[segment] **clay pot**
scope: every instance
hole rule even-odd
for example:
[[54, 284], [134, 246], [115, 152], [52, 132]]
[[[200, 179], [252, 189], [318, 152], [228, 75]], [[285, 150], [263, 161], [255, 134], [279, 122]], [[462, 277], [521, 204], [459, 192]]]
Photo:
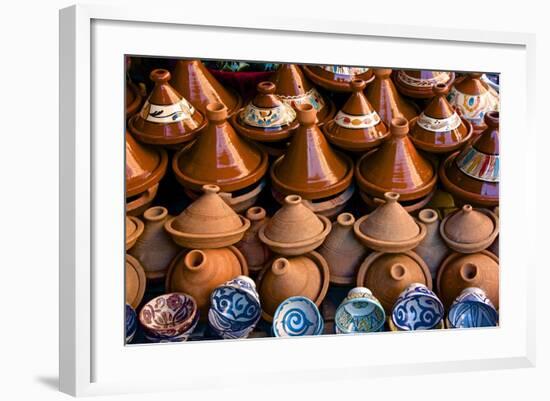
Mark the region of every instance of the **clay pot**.
[[183, 247], [190, 248], [219, 248], [229, 246], [241, 240], [250, 225], [250, 221], [234, 212], [223, 200], [218, 193], [220, 188], [214, 185], [203, 185], [204, 194], [185, 209], [179, 216], [168, 219], [164, 225], [165, 229], [176, 243]]
[[142, 234], [144, 230], [144, 224], [139, 218], [132, 216], [126, 216], [125, 225], [126, 238], [125, 242], [125, 246], [126, 252], [133, 247], [138, 239]]
[[452, 253], [443, 262], [438, 272], [436, 283], [439, 296], [446, 308], [450, 307], [457, 296], [467, 287], [477, 287], [483, 289], [497, 309], [499, 308], [499, 259], [493, 254], [487, 251], [465, 255], [458, 253]]
[[455, 151], [460, 148], [471, 138], [473, 131], [471, 124], [466, 120], [460, 117], [446, 99], [448, 88], [445, 84], [438, 84], [433, 87], [434, 98], [419, 116], [411, 121], [410, 137], [416, 147], [431, 153], [443, 153]]
[[405, 100], [397, 91], [390, 77], [392, 72], [392, 69], [373, 69], [374, 77], [374, 81], [367, 87], [366, 92], [367, 97], [370, 103], [377, 112], [384, 123], [390, 125], [393, 118], [398, 117], [404, 118], [408, 121], [415, 117], [419, 114], [419, 110], [416, 105]]
[[330, 279], [331, 283], [346, 285], [354, 283], [359, 266], [367, 254], [367, 250], [357, 239], [353, 230], [355, 219], [351, 213], [343, 213], [337, 216], [336, 221], [332, 223], [332, 230], [318, 250], [319, 253], [324, 257], [328, 264], [330, 272]]
[[382, 197], [386, 191], [400, 193], [400, 201], [416, 201], [429, 195], [434, 189], [437, 178], [434, 167], [429, 160], [420, 155], [408, 137], [409, 126], [407, 121], [403, 118], [395, 118], [390, 125], [391, 136], [380, 147], [365, 154], [357, 163], [355, 170], [355, 176], [361, 190], [371, 196]]
[[292, 296], [303, 296], [309, 298], [318, 307], [325, 297], [328, 289], [329, 281], [329, 271], [327, 263], [321, 255], [316, 252], [312, 252], [302, 255], [289, 258], [277, 258], [272, 261], [268, 262], [258, 277], [258, 291], [262, 304], [262, 317], [269, 322], [272, 322], [274, 313], [281, 302]]
[[201, 314], [201, 320], [206, 320], [208, 309], [210, 305], [210, 296], [213, 290], [220, 285], [240, 275], [248, 275], [248, 269], [246, 261], [244, 257], [239, 250], [232, 246], [216, 249], [202, 249], [186, 250], [180, 253], [172, 262], [166, 275], [165, 288], [167, 292], [182, 292], [191, 295], [196, 301]]
[[442, 183], [447, 191], [460, 201], [486, 207], [493, 207], [499, 204], [499, 175], [500, 171], [499, 164], [499, 112], [488, 112], [485, 117], [485, 121], [488, 127], [483, 133], [473, 140], [472, 144], [465, 147], [462, 151], [453, 153], [440, 165], [439, 174]]
[[393, 73], [395, 84], [399, 92], [406, 96], [422, 99], [430, 98], [434, 96], [432, 89], [434, 86], [440, 84], [450, 86], [454, 82], [455, 76], [455, 72], [416, 70], [398, 70]]
[[129, 216], [141, 216], [144, 212], [144, 211], [150, 207], [158, 191], [159, 185], [160, 184], [156, 184], [149, 188], [145, 191], [133, 197], [126, 198], [126, 214]]
[[344, 149], [351, 151], [364, 151], [373, 147], [380, 145], [389, 134], [387, 127], [381, 120], [378, 114], [369, 103], [363, 92], [367, 84], [364, 81], [355, 79], [349, 84], [352, 90], [352, 94], [337, 115], [323, 127], [323, 131], [329, 141], [333, 144]]
[[238, 93], [232, 90], [224, 88], [209, 71], [200, 60], [178, 60], [174, 72], [173, 76], [170, 82], [174, 89], [204, 114], [207, 112], [207, 105], [211, 103], [222, 103], [227, 109], [228, 116], [235, 114], [242, 106], [242, 98]]
[[259, 272], [270, 258], [271, 257], [271, 253], [268, 247], [259, 240], [259, 232], [261, 227], [268, 223], [269, 220], [264, 209], [256, 206], [247, 210], [246, 215], [247, 219], [251, 222], [250, 228], [246, 231], [242, 240], [235, 244], [235, 247], [239, 249], [247, 261], [248, 267], [251, 274]]
[[418, 283], [423, 284], [430, 289], [432, 288], [432, 278], [427, 265], [416, 253], [410, 251], [396, 254], [388, 254], [376, 252], [369, 255], [362, 264], [358, 272], [357, 279], [357, 286], [361, 286], [369, 288], [373, 294], [380, 302], [384, 308], [386, 314], [390, 314], [394, 304], [403, 290], [413, 283]]
[[[412, 214], [416, 214], [416, 212], [430, 204], [432, 200], [437, 192], [437, 188], [425, 197], [418, 200], [413, 201], [401, 202], [402, 206], [408, 213]], [[372, 197], [364, 192], [360, 191], [359, 194], [362, 199], [370, 212], [385, 202], [382, 198], [376, 197]]]
[[357, 237], [365, 246], [381, 252], [398, 253], [408, 251], [414, 249], [425, 237], [427, 232], [426, 227], [423, 223], [416, 221], [398, 202], [399, 194], [391, 192], [385, 194], [386, 203], [380, 206], [372, 213], [364, 216], [355, 222], [354, 227], [354, 232]]
[[332, 227], [330, 221], [326, 217], [317, 215], [304, 205], [300, 196], [296, 195], [290, 195], [285, 198], [285, 203], [266, 224], [261, 227], [258, 233], [260, 240], [265, 244], [274, 252], [283, 255], [299, 255], [313, 250], [320, 246], [331, 230]]
[[133, 116], [139, 109], [143, 101], [143, 97], [140, 92], [138, 86], [131, 82], [127, 81], [126, 84], [125, 98], [126, 112], [126, 118]]
[[354, 67], [330, 65], [323, 65], [319, 66], [313, 65], [303, 65], [302, 68], [305, 74], [316, 84], [330, 91], [341, 92], [349, 92], [351, 88], [350, 89], [349, 83], [354, 79], [360, 79], [370, 83], [374, 78], [372, 69], [364, 67]]
[[129, 131], [142, 142], [158, 145], [175, 145], [192, 140], [202, 128], [206, 125], [206, 121], [201, 113], [183, 97], [168, 84], [171, 76], [169, 71], [162, 69], [154, 69], [150, 75], [151, 80], [155, 82], [155, 86], [142, 108], [139, 114], [134, 115], [128, 122]]
[[[498, 257], [499, 255], [499, 237], [497, 234], [497, 236], [491, 245], [491, 246], [487, 249]], [[493, 209], [493, 213], [499, 218], [499, 206], [498, 206]]]
[[146, 285], [146, 278], [144, 270], [139, 261], [130, 255], [126, 254], [125, 271], [125, 297], [126, 303], [130, 305], [132, 308], [137, 309], [141, 302], [145, 293]]
[[433, 279], [435, 278], [438, 270], [443, 260], [449, 254], [449, 249], [441, 237], [439, 230], [440, 224], [439, 218], [437, 212], [432, 209], [423, 209], [418, 213], [418, 218], [426, 227], [426, 236], [414, 250], [426, 263], [428, 266]]
[[324, 98], [311, 83], [297, 64], [280, 64], [279, 68], [271, 80], [276, 86], [276, 94], [279, 99], [292, 107], [302, 104], [311, 104], [315, 109], [317, 113], [317, 123], [321, 125], [333, 118], [336, 111], [334, 103], [329, 99]]
[[499, 231], [499, 220], [497, 216], [487, 209], [475, 209], [470, 205], [464, 205], [462, 208], [446, 216], [442, 222], [440, 228], [440, 235], [450, 248], [458, 252], [465, 253], [474, 253], [485, 249], [491, 245], [497, 236]]
[[164, 225], [172, 216], [169, 215], [167, 209], [161, 206], [158, 206], [147, 209], [142, 216], [145, 222], [143, 233], [136, 242], [136, 244], [129, 253], [139, 260], [144, 269], [148, 279], [156, 279], [163, 278], [172, 260], [181, 250], [170, 237], [164, 229]]
[[234, 115], [231, 120], [232, 124], [239, 133], [247, 138], [263, 142], [274, 142], [283, 140], [289, 137], [296, 128], [298, 124], [296, 120], [296, 113], [292, 107], [278, 98], [275, 94], [277, 89], [273, 83], [268, 81], [258, 83], [257, 88], [258, 92], [251, 102], [246, 105], [242, 110]]

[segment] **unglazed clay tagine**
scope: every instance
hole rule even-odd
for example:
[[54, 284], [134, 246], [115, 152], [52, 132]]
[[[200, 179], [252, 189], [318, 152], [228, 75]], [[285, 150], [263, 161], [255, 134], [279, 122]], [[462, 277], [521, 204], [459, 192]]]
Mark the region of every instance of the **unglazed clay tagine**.
[[138, 239], [142, 234], [144, 230], [144, 224], [139, 218], [132, 216], [127, 216], [125, 222], [125, 229], [126, 233], [125, 246], [126, 252], [133, 247]]
[[435, 293], [424, 285], [419, 283], [411, 283], [399, 296], [393, 307], [391, 315], [391, 319], [397, 330], [409, 331], [418, 330], [426, 330], [438, 328], [443, 319], [445, 314], [443, 305]]
[[372, 293], [370, 289], [359, 286], [350, 290], [347, 296], [338, 307], [335, 314], [335, 332], [338, 334], [346, 334], [375, 332], [382, 331], [385, 323], [386, 317], [385, 311], [377, 298]]
[[446, 99], [448, 88], [445, 84], [438, 84], [433, 87], [434, 98], [420, 115], [411, 121], [410, 137], [416, 147], [431, 153], [444, 153], [454, 151], [462, 147], [471, 137], [473, 132], [472, 125], [465, 119], [460, 117]]
[[306, 75], [316, 84], [330, 91], [343, 92], [348, 92], [351, 90], [349, 83], [354, 79], [360, 79], [370, 83], [373, 79], [373, 70], [366, 67], [356, 67], [329, 65], [323, 65], [319, 66], [311, 65], [304, 65], [302, 68]]
[[323, 317], [321, 315], [318, 308], [313, 301], [306, 297], [300, 296], [294, 296], [285, 300], [278, 306], [273, 318], [272, 330], [275, 337], [290, 337], [312, 335], [318, 335], [322, 334], [324, 327]]
[[146, 278], [144, 270], [139, 261], [130, 255], [126, 254], [125, 271], [125, 295], [126, 303], [130, 305], [132, 308], [137, 309], [142, 300], [145, 293], [146, 285]]
[[169, 71], [161, 69], [151, 71], [150, 77], [155, 83], [153, 90], [143, 106], [139, 114], [134, 115], [128, 122], [130, 132], [143, 142], [156, 145], [177, 145], [194, 139], [197, 134], [206, 124], [204, 116], [190, 103], [171, 87], [168, 82], [171, 76]]
[[218, 194], [220, 188], [214, 185], [205, 185], [203, 188], [204, 194], [185, 209], [179, 216], [167, 220], [164, 227], [176, 243], [183, 247], [190, 248], [220, 248], [234, 244], [242, 239], [246, 231], [250, 226], [249, 220], [237, 214], [223, 200]]
[[262, 243], [259, 237], [259, 232], [262, 226], [268, 223], [269, 220], [264, 209], [257, 206], [249, 208], [246, 212], [246, 218], [251, 222], [251, 226], [245, 233], [242, 240], [235, 244], [235, 245], [242, 253], [247, 261], [249, 270], [252, 274], [257, 273], [262, 269], [265, 264], [271, 257], [271, 252], [269, 248], [266, 244]]
[[352, 94], [336, 116], [323, 127], [323, 131], [329, 141], [337, 146], [350, 151], [363, 151], [379, 145], [389, 134], [389, 130], [378, 114], [370, 104], [363, 92], [366, 86], [365, 81], [355, 79], [350, 82]]
[[440, 223], [437, 211], [433, 209], [422, 209], [418, 215], [418, 220], [426, 226], [426, 236], [414, 250], [427, 264], [431, 272], [432, 278], [436, 277], [439, 267], [444, 259], [450, 251], [440, 235]]
[[434, 94], [431, 89], [436, 85], [440, 84], [450, 86], [454, 82], [455, 76], [455, 72], [416, 70], [399, 70], [393, 72], [395, 84], [400, 93], [406, 96], [423, 99], [430, 98], [435, 95]]

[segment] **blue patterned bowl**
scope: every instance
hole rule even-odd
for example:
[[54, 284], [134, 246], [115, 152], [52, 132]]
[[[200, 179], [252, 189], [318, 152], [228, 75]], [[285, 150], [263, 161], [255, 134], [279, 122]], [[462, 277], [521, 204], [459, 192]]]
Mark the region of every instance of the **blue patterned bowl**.
[[133, 339], [137, 331], [137, 315], [134, 309], [127, 303], [125, 306], [125, 333], [126, 343], [130, 343]]
[[213, 331], [219, 336], [226, 339], [237, 338], [246, 338], [254, 328], [261, 316], [261, 307], [259, 297], [253, 280], [246, 276], [239, 276], [234, 279], [229, 281], [218, 287], [213, 291], [210, 298], [211, 304], [208, 315], [209, 324]]
[[306, 297], [300, 296], [289, 297], [279, 305], [275, 312], [272, 325], [273, 335], [277, 337], [302, 336], [309, 335], [318, 335], [322, 333], [324, 328], [324, 322], [319, 310], [313, 301]]
[[374, 332], [383, 331], [386, 317], [384, 310], [377, 298], [373, 296], [372, 292], [368, 289], [364, 287], [356, 287], [349, 291], [347, 296], [337, 309], [335, 315], [335, 330], [337, 334], [344, 334]]
[[393, 307], [391, 318], [396, 328], [400, 330], [410, 331], [415, 330], [427, 330], [438, 326], [444, 317], [444, 308], [442, 303], [433, 291], [423, 284], [417, 283], [412, 283], [400, 294]]
[[459, 296], [455, 300], [449, 309], [447, 317], [449, 328], [493, 327], [498, 325], [498, 313], [490, 300], [482, 289], [474, 287], [470, 287], [463, 290]]

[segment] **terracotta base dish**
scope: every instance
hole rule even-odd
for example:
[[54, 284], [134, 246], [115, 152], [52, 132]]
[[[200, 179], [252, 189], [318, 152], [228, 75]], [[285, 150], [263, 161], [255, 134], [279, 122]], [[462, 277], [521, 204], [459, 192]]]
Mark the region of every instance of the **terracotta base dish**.
[[143, 101], [143, 98], [138, 87], [134, 84], [130, 82], [127, 82], [126, 87], [125, 99], [126, 111], [126, 118], [129, 118], [135, 114], [139, 110], [141, 105]]
[[133, 247], [138, 239], [142, 234], [144, 230], [144, 224], [139, 218], [131, 216], [127, 216], [125, 221], [126, 239], [125, 247], [126, 251], [127, 251]]
[[150, 207], [158, 192], [159, 184], [155, 184], [144, 192], [139, 194], [134, 197], [126, 198], [126, 214], [129, 216], [140, 216]]
[[146, 285], [146, 278], [144, 270], [139, 261], [130, 255], [126, 254], [125, 273], [125, 295], [126, 303], [136, 310], [140, 304], [145, 293]]

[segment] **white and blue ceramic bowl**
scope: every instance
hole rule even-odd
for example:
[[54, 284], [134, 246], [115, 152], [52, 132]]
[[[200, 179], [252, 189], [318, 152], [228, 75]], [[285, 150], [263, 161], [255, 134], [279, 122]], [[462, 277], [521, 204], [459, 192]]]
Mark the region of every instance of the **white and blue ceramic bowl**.
[[386, 318], [384, 310], [377, 298], [373, 296], [372, 292], [368, 289], [364, 287], [357, 287], [352, 289], [344, 300], [337, 309], [335, 315], [335, 332], [338, 334], [343, 334], [362, 333], [383, 331]]
[[320, 335], [324, 329], [324, 322], [319, 310], [313, 301], [306, 297], [300, 296], [289, 297], [279, 305], [274, 314], [272, 326], [273, 336], [278, 337], [302, 336], [311, 335]]
[[126, 343], [130, 343], [133, 339], [137, 331], [137, 315], [135, 310], [127, 303], [125, 306], [125, 333]]
[[450, 328], [463, 328], [486, 327], [493, 327], [498, 325], [498, 313], [490, 300], [482, 289], [474, 287], [470, 287], [463, 290], [459, 296], [455, 299], [448, 312], [447, 321]]
[[210, 298], [211, 304], [208, 315], [209, 324], [214, 333], [223, 338], [246, 338], [254, 328], [261, 316], [261, 306], [258, 294], [253, 280], [246, 276], [239, 276], [218, 287], [213, 291]]
[[442, 303], [433, 291], [423, 284], [419, 283], [412, 283], [400, 294], [393, 307], [391, 317], [393, 323], [398, 330], [410, 331], [417, 330], [428, 330], [437, 327], [444, 317], [444, 307]]

